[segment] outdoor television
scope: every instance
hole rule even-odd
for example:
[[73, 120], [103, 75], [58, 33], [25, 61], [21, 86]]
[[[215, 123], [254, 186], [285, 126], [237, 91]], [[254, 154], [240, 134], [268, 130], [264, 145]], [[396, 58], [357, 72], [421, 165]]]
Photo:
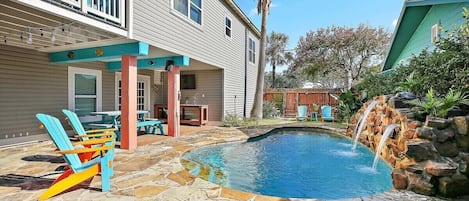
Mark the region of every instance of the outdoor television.
[[181, 85], [181, 89], [196, 89], [196, 83], [195, 74], [188, 74], [186, 75], [181, 75], [181, 79], [180, 81]]

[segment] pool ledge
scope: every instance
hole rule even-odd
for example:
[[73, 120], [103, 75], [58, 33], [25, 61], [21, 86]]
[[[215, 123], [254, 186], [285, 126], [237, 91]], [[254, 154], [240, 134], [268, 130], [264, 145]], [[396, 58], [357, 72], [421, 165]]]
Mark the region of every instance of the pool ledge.
[[[258, 136], [266, 133], [273, 129], [283, 127], [307, 127], [300, 123], [296, 124], [269, 126], [262, 126], [251, 128], [232, 128], [218, 127], [175, 138], [165, 138], [159, 141], [139, 147], [135, 150], [131, 151], [116, 149], [114, 165], [114, 175], [111, 179], [111, 192], [100, 192], [100, 179], [94, 179], [90, 184], [90, 188], [79, 188], [49, 199], [58, 201], [67, 200], [112, 200], [244, 200], [257, 201], [262, 200], [269, 201], [292, 200], [296, 201], [305, 200], [317, 200], [315, 199], [299, 199], [264, 196], [219, 186], [191, 175], [180, 163], [181, 156], [186, 152], [192, 149], [212, 144], [245, 141], [252, 137]], [[54, 154], [55, 145], [50, 141], [14, 146], [0, 149], [0, 174], [3, 178], [0, 182], [0, 194], [1, 200], [35, 200], [47, 189], [50, 184], [58, 175], [56, 168], [65, 165], [60, 155]], [[346, 199], [349, 200], [440, 200], [436, 198], [418, 195], [412, 192], [392, 190], [381, 194], [362, 198]], [[306, 126], [313, 128], [318, 128], [341, 133], [342, 130], [322, 125], [318, 126]], [[153, 138], [162, 136], [147, 136]]]

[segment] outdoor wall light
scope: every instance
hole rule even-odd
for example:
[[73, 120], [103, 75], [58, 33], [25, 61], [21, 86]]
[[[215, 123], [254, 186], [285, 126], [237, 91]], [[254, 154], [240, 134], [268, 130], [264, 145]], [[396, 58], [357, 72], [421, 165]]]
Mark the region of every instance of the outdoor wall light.
[[167, 71], [172, 71], [174, 66], [174, 61], [172, 60], [166, 60], [165, 69]]
[[154, 61], [150, 60], [149, 62], [148, 60], [148, 65], [154, 65], [156, 63]]

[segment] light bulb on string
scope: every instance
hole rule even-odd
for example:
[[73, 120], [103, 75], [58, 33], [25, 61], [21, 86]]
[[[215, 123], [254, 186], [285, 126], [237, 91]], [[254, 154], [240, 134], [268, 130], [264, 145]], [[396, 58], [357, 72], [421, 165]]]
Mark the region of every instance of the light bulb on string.
[[20, 40], [23, 41], [23, 36], [24, 32], [21, 32], [20, 35]]
[[6, 45], [7, 41], [7, 37], [8, 36], [4, 35], [4, 42]]
[[54, 42], [55, 42], [56, 38], [55, 33], [55, 29], [53, 29], [51, 33], [51, 41]]
[[29, 44], [32, 44], [33, 42], [32, 33], [31, 32], [31, 28], [27, 28], [29, 29], [28, 37], [26, 42]]
[[45, 36], [44, 35], [43, 30], [41, 27], [40, 32], [41, 37]]

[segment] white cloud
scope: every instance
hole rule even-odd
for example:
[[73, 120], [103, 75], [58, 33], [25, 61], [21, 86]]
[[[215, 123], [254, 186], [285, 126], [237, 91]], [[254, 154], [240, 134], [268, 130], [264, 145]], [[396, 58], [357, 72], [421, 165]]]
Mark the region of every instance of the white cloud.
[[396, 19], [395, 18], [392, 22], [393, 26], [395, 27], [397, 24], [398, 20]]

